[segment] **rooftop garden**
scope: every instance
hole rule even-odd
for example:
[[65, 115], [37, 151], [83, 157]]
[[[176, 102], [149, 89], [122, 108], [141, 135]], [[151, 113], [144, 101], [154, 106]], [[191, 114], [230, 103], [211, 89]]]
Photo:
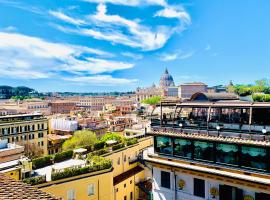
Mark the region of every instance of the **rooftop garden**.
[[51, 180], [53, 181], [57, 180], [74, 176], [81, 175], [87, 173], [103, 170], [112, 168], [112, 164], [110, 160], [103, 157], [97, 156], [88, 156], [87, 159], [87, 164], [85, 167], [67, 168], [63, 170], [65, 171], [59, 172], [53, 172], [51, 175]]
[[[88, 151], [84, 154], [88, 154], [88, 156], [99, 156], [128, 146], [136, 144], [138, 142], [136, 138], [128, 139], [117, 133], [108, 133], [103, 136], [100, 140], [97, 140], [95, 134], [90, 131], [76, 131], [73, 137], [66, 141], [63, 145], [64, 151], [57, 153], [53, 155], [49, 155], [33, 159], [32, 162], [33, 169], [37, 169], [41, 168], [60, 162], [71, 159], [73, 156], [73, 149], [84, 148]], [[107, 143], [108, 141], [115, 141], [111, 146]], [[85, 136], [82, 135], [85, 134]]]

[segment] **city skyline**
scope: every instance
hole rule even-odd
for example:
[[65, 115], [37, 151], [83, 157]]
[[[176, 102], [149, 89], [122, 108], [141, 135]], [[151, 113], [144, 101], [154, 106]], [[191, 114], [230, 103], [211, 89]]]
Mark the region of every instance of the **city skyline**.
[[270, 70], [267, 64], [267, 57], [269, 50], [269, 25], [266, 1], [263, 5], [250, 1], [228, 1], [203, 3], [197, 0], [178, 3], [171, 1], [135, 0], [131, 1], [117, 0], [106, 0], [102, 1], [94, 0], [70, 1], [48, 1], [40, 3], [33, 1], [24, 2], [0, 0], [0, 11], [5, 17], [0, 18], [0, 74], [2, 85], [9, 85], [14, 86], [23, 85], [31, 87], [41, 92], [54, 91], [94, 92], [99, 91], [128, 91], [133, 90], [140, 86], [146, 87], [158, 82], [160, 76], [167, 67], [174, 78], [177, 85], [186, 82], [201, 81], [209, 85], [226, 84], [231, 80], [237, 83], [249, 83], [256, 79], [266, 78]]

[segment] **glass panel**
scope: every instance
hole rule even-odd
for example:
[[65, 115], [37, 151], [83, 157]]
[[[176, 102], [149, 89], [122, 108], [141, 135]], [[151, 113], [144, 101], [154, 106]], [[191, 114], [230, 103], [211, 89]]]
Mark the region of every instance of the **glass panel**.
[[195, 141], [194, 142], [194, 158], [196, 159], [212, 161], [214, 160], [214, 154], [213, 151], [214, 153], [213, 145], [214, 147], [213, 143], [209, 142]]
[[217, 144], [216, 149], [216, 161], [222, 163], [231, 164], [233, 165], [237, 165], [239, 160], [238, 155], [238, 149], [237, 145], [229, 144]]
[[177, 156], [185, 157], [187, 158], [191, 158], [192, 156], [192, 144], [190, 140], [180, 139], [174, 139], [174, 154]]
[[155, 150], [160, 153], [168, 154], [172, 154], [172, 139], [168, 137], [158, 136], [156, 138], [156, 148]]
[[266, 149], [264, 148], [254, 147], [242, 146], [242, 158], [243, 156], [242, 165], [244, 166], [258, 169], [265, 170], [266, 170], [267, 166], [267, 156]]

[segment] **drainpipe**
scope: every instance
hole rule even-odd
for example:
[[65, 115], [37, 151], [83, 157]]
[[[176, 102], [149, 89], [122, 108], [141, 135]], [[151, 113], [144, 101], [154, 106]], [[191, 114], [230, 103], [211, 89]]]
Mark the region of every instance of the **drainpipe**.
[[174, 199], [177, 200], [177, 188], [176, 177], [175, 170], [174, 172], [174, 185], [175, 195]]

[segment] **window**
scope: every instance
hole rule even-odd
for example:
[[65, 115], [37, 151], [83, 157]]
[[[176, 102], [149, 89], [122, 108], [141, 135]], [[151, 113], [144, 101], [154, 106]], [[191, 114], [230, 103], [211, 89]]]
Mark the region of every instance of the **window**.
[[126, 188], [126, 184], [124, 184], [124, 188]]
[[171, 138], [168, 137], [158, 136], [156, 137], [155, 138], [155, 151], [160, 152], [158, 153], [168, 154], [172, 154], [172, 142]]
[[194, 178], [194, 195], [200, 197], [205, 198], [205, 181], [200, 179]]
[[265, 148], [252, 147], [246, 146], [242, 146], [242, 158], [245, 158], [243, 159], [242, 160], [242, 166], [258, 169], [262, 170], [266, 170], [267, 166], [267, 160], [268, 160], [267, 156], [267, 152]]
[[120, 158], [119, 156], [117, 163], [119, 166], [120, 164]]
[[214, 161], [214, 147], [213, 143], [209, 142], [199, 141], [194, 141], [194, 158], [196, 159], [203, 160]]
[[88, 196], [94, 195], [94, 184], [90, 184], [89, 186], [88, 184]]
[[170, 189], [170, 173], [165, 171], [161, 171], [161, 187], [167, 188]]
[[130, 192], [130, 200], [133, 200], [133, 192]]
[[73, 189], [71, 189], [67, 191], [67, 200], [75, 200], [75, 190]]
[[191, 158], [192, 156], [192, 142], [190, 140], [182, 139], [174, 139], [174, 155], [177, 156], [188, 158]]
[[127, 200], [127, 196], [124, 196], [124, 200]]
[[126, 155], [124, 155], [124, 162], [126, 162]]
[[239, 158], [238, 157], [238, 147], [237, 145], [229, 144], [217, 144], [216, 147], [216, 161], [220, 163], [230, 164], [233, 165], [237, 165], [238, 163]]
[[130, 180], [130, 184], [132, 184], [132, 180]]

